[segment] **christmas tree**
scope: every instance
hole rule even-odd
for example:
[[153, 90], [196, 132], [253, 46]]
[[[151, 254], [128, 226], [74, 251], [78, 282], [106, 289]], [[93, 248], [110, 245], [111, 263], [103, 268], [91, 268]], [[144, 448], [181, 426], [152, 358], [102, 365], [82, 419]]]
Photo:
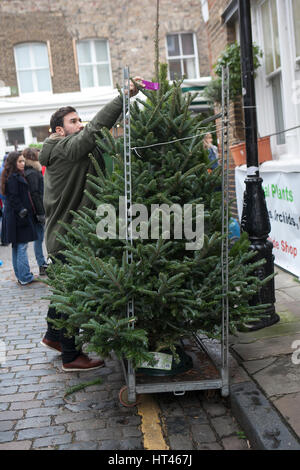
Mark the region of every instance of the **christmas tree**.
[[[99, 239], [99, 225], [105, 227], [106, 215], [96, 210], [107, 203], [116, 211], [116, 233], [120, 232], [123, 216], [120, 212], [120, 198], [124, 196], [123, 138], [114, 139], [106, 128], [102, 130], [97, 142], [105, 158], [109, 156], [115, 161], [112, 174], [103, 174], [98, 163], [93, 159], [98, 176], [89, 175], [89, 190], [86, 194], [94, 204], [94, 208], [73, 213], [73, 223], [65, 226], [66, 234], [60, 238], [65, 247], [64, 251], [68, 264], [55, 263], [50, 267], [48, 283], [53, 293], [50, 299], [58, 310], [64, 314], [64, 320], [56, 320], [56, 327], [65, 327], [70, 334], [77, 334], [78, 345], [88, 344], [88, 351], [94, 351], [105, 357], [113, 350], [120, 357], [132, 360], [134, 368], [151, 359], [149, 352], [169, 348], [174, 352], [179, 339], [200, 331], [218, 339], [221, 334], [222, 317], [221, 248], [221, 167], [209, 172], [211, 164], [202, 145], [203, 136], [207, 130], [201, 127], [202, 116], [193, 116], [188, 108], [195, 96], [182, 94], [180, 81], [169, 84], [166, 78], [166, 66], [161, 66], [159, 91], [140, 90], [145, 96], [144, 100], [137, 99], [131, 106], [131, 146], [137, 150], [132, 152], [132, 201], [145, 207], [150, 215], [153, 205], [177, 206], [204, 204], [204, 235], [203, 248], [196, 250], [186, 250], [187, 240], [175, 238], [175, 216], [171, 216], [169, 239], [165, 239], [161, 230], [158, 238], [151, 238], [151, 221], [136, 228], [136, 232], [144, 237], [134, 239], [132, 246], [120, 237]], [[244, 233], [240, 240], [234, 244], [229, 253], [229, 288], [230, 330], [233, 334], [241, 325], [254, 319], [264, 309], [260, 306], [249, 306], [249, 300], [263, 283], [251, 273], [259, 263], [252, 264], [247, 237]], [[127, 316], [127, 304], [134, 299], [134, 319]], [[126, 249], [132, 253], [133, 261], [128, 264], [126, 260]], [[193, 210], [192, 216], [195, 223], [196, 216]]]

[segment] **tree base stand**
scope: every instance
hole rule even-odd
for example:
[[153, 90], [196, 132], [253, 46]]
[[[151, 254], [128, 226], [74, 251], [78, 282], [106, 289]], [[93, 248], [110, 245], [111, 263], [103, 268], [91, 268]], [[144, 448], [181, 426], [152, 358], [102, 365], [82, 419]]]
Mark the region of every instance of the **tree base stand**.
[[[170, 370], [157, 369], [153, 368], [139, 368], [136, 370], [136, 374], [143, 374], [151, 376], [170, 376], [180, 374], [188, 371], [193, 368], [193, 362], [191, 357], [186, 353], [182, 347], [176, 345], [176, 352], [179, 357], [179, 362], [175, 362], [174, 356], [172, 360], [172, 366]], [[162, 350], [160, 352], [173, 355], [170, 349]]]
[[158, 376], [139, 373], [132, 368], [130, 362], [124, 359], [121, 362], [127, 387], [123, 387], [119, 394], [120, 402], [125, 406], [129, 406], [136, 403], [138, 394], [157, 393], [174, 393], [174, 395], [181, 395], [188, 391], [203, 390], [220, 390], [223, 397], [229, 396], [229, 380], [228, 351], [227, 347], [228, 341], [226, 332], [225, 330], [224, 337], [217, 347], [221, 349], [222, 360], [219, 362], [219, 358], [208, 344], [210, 341], [206, 336], [194, 334], [192, 337], [184, 338], [182, 347], [190, 358], [192, 362], [192, 368], [184, 372], [173, 375], [162, 375]]

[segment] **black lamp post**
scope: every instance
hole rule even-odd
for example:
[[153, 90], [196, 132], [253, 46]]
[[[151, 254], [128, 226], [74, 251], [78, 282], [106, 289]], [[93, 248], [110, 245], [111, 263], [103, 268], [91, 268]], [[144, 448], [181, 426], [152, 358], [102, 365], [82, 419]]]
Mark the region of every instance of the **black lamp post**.
[[[259, 175], [258, 160], [257, 135], [257, 123], [253, 60], [252, 41], [251, 18], [250, 0], [239, 0], [239, 16], [240, 34], [243, 98], [246, 134], [247, 174], [245, 181], [246, 188], [244, 193], [243, 208], [241, 224], [241, 229], [248, 233], [251, 244], [251, 249], [257, 252], [255, 261], [265, 258], [266, 263], [257, 269], [255, 273], [260, 279], [264, 279], [269, 275], [274, 273], [274, 257], [272, 253], [273, 246], [272, 242], [267, 239], [271, 228], [265, 198], [264, 192], [262, 188], [262, 179]], [[265, 311], [260, 320], [251, 323], [250, 330], [256, 330], [276, 323], [280, 318], [275, 311], [275, 293], [274, 278], [262, 287], [258, 294], [253, 297], [251, 301], [252, 305], [265, 304], [272, 304]]]

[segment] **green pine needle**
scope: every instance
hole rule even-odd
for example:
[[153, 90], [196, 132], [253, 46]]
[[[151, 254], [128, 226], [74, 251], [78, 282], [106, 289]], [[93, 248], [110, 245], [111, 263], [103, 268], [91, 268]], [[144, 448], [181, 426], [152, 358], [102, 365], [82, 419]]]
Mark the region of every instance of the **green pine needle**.
[[97, 378], [97, 379], [84, 383], [79, 384], [71, 387], [67, 389], [64, 395], [64, 397], [68, 396], [73, 393], [77, 392], [89, 386], [101, 384], [102, 383], [102, 379], [101, 378]]

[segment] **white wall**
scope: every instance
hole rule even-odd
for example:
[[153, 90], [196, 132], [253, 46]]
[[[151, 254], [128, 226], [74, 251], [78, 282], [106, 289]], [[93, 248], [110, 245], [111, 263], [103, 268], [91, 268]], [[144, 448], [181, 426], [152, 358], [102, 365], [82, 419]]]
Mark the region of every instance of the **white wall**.
[[40, 126], [49, 126], [51, 116], [59, 107], [70, 105], [76, 109], [83, 121], [90, 121], [98, 111], [118, 94], [117, 90], [110, 88], [109, 89], [98, 91], [93, 91], [59, 94], [36, 94], [28, 96], [24, 95], [19, 97], [11, 98], [0, 98], [0, 163], [5, 152], [14, 150], [14, 147], [8, 147], [5, 142], [4, 131], [8, 129], [24, 128], [25, 140], [25, 145], [19, 145], [20, 150], [33, 142], [31, 127]]
[[[295, 102], [295, 94], [292, 88], [296, 86], [296, 80], [300, 80], [300, 71], [295, 59], [295, 52], [293, 22], [291, 0], [273, 0], [277, 6], [279, 34], [279, 41], [281, 60], [282, 88], [282, 94], [284, 121], [284, 128], [287, 129], [294, 127], [300, 124], [300, 105]], [[258, 70], [256, 81], [256, 92], [257, 108], [258, 128], [260, 136], [268, 135], [275, 132], [275, 126], [272, 89], [266, 78], [264, 63]], [[300, 131], [297, 129], [285, 133], [286, 143], [282, 145], [276, 144], [276, 137], [271, 138], [272, 153], [275, 160], [291, 162], [295, 164], [294, 160], [299, 160], [299, 172], [300, 170]], [[253, 41], [262, 47], [263, 41], [262, 21], [260, 10], [261, 0], [258, 0], [252, 3], [252, 17]], [[300, 91], [298, 94], [300, 104]], [[300, 90], [300, 81], [298, 87]]]

